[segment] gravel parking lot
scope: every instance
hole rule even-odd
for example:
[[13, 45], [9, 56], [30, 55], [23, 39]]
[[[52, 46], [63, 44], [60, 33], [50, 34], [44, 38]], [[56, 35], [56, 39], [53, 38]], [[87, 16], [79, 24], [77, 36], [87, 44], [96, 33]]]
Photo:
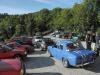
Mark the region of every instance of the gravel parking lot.
[[28, 55], [28, 57], [25, 62], [26, 63], [27, 75], [100, 75], [100, 57], [97, 58], [95, 63], [94, 64], [83, 67], [76, 68], [74, 67], [68, 68], [64, 68], [61, 62], [62, 61], [57, 60], [52, 57], [53, 58], [48, 57], [48, 53], [46, 52], [40, 51], [36, 51], [35, 53]]

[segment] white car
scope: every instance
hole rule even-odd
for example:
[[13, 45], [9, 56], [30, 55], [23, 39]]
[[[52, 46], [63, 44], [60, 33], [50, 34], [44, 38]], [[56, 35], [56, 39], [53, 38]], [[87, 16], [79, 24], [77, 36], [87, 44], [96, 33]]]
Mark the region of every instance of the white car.
[[34, 36], [32, 40], [33, 45], [36, 41], [37, 42], [42, 41], [42, 36]]
[[41, 36], [34, 36], [32, 40], [32, 42], [34, 46], [35, 49], [46, 50], [46, 45], [44, 41], [43, 42], [43, 37]]

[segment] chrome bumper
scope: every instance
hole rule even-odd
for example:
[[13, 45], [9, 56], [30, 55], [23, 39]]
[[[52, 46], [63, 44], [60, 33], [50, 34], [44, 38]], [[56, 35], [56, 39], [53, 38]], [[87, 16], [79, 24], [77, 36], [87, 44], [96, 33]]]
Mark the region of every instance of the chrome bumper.
[[90, 62], [82, 64], [76, 65], [76, 67], [84, 66], [90, 64], [94, 63], [94, 61], [93, 61], [91, 62]]

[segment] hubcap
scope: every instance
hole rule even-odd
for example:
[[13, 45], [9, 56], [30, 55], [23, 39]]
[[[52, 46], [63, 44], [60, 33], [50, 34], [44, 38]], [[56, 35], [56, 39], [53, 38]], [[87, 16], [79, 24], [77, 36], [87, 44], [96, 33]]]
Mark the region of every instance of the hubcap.
[[63, 60], [63, 64], [66, 68], [67, 64], [67, 61]]

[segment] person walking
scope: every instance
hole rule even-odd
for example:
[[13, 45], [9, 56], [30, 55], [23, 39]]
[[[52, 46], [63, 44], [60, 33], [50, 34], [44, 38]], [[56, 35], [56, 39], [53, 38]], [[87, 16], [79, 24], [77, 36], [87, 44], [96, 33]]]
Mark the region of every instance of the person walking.
[[86, 43], [86, 48], [90, 50], [91, 50], [91, 46], [92, 38], [91, 31], [88, 31], [86, 35], [86, 39], [85, 37]]
[[97, 31], [96, 34], [96, 38], [95, 36], [96, 42], [96, 55], [99, 56], [100, 50], [100, 44], [99, 46], [100, 38], [100, 33], [99, 35]]

